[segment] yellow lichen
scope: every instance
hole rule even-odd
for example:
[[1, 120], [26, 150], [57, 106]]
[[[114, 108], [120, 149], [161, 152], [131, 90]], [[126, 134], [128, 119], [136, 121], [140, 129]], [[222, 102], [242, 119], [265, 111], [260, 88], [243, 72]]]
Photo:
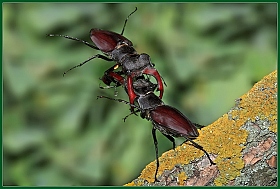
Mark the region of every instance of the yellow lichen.
[[178, 174], [178, 178], [179, 182], [178, 184], [181, 186], [185, 185], [184, 184], [184, 182], [187, 178], [186, 174], [184, 173], [186, 172], [181, 172]]
[[129, 183], [124, 185], [125, 186], [135, 186], [135, 183], [133, 182]]
[[[247, 132], [239, 128], [249, 119], [253, 122], [257, 116], [261, 119], [267, 118], [271, 124], [270, 129], [271, 131], [276, 132], [277, 124], [277, 102], [276, 98], [277, 94], [277, 71], [274, 71], [259, 82], [247, 93], [240, 97], [240, 102], [235, 109], [230, 112], [232, 118], [236, 119], [232, 121], [225, 119], [225, 123], [220, 123], [222, 127], [215, 131], [220, 138], [218, 142], [222, 141], [221, 149], [216, 149], [219, 153], [216, 161], [219, 168], [220, 174], [215, 180], [215, 185], [226, 185], [229, 181], [234, 179], [240, 174], [240, 170], [243, 168], [244, 164], [243, 160], [241, 158], [241, 153], [240, 153], [242, 149], [241, 144], [245, 144], [247, 136]], [[211, 129], [211, 125], [202, 131], [204, 131], [199, 140], [209, 137], [206, 133], [208, 129]], [[216, 142], [209, 148], [213, 149], [217, 147], [215, 144], [220, 144]], [[219, 129], [221, 129], [219, 134], [217, 133]], [[202, 142], [201, 140], [202, 146], [206, 146]], [[222, 117], [225, 118], [226, 114]], [[212, 141], [210, 138], [208, 141]], [[222, 128], [227, 127], [224, 129]], [[233, 162], [235, 163], [228, 163]]]
[[[230, 181], [240, 175], [240, 171], [244, 166], [241, 152], [246, 141], [248, 135], [247, 131], [239, 128], [249, 120], [254, 121], [257, 116], [261, 119], [268, 119], [271, 125], [269, 126], [270, 131], [277, 132], [277, 71], [275, 71], [265, 77], [259, 82], [255, 84], [249, 92], [241, 96], [238, 104], [233, 109], [213, 123], [199, 131], [200, 135], [195, 141], [202, 146], [208, 153], [217, 155], [215, 162], [217, 165], [220, 173], [214, 182], [217, 186], [225, 185]], [[172, 150], [166, 152], [159, 158], [160, 164], [158, 175], [162, 174], [164, 170], [171, 170], [177, 164], [187, 164], [191, 161], [204, 155], [204, 153], [189, 145], [185, 144], [177, 147], [175, 152]], [[156, 165], [155, 161], [148, 164], [139, 177], [140, 178], [145, 179], [149, 182], [153, 182]], [[184, 174], [179, 177], [185, 179]], [[180, 181], [181, 184], [184, 181]]]
[[[239, 169], [235, 168], [238, 163], [238, 168], [243, 167], [243, 162], [241, 159], [241, 152], [243, 148], [240, 144], [245, 143], [246, 141], [247, 131], [238, 129], [242, 126], [238, 124], [234, 121], [229, 119], [227, 114], [222, 116], [222, 117], [212, 124], [201, 130], [201, 135], [196, 141], [205, 148], [204, 149], [210, 153], [217, 154], [217, 158], [215, 160], [216, 163], [220, 172], [219, 177], [215, 181], [215, 185], [222, 185], [226, 183], [226, 181], [230, 180], [236, 177], [239, 173]], [[214, 142], [208, 142], [212, 140]]]

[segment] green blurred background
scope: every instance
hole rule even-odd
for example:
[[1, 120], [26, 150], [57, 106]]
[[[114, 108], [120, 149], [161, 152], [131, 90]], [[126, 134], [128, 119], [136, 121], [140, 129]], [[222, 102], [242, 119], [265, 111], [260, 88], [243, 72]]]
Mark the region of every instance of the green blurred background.
[[[130, 17], [124, 35], [131, 40], [139, 53], [147, 53], [167, 84], [163, 98], [165, 103], [177, 108], [194, 122], [206, 125], [210, 124], [229, 110], [234, 104], [234, 100], [244, 94], [258, 81], [276, 68], [277, 24], [277, 3], [230, 4], [208, 3], [137, 3], [115, 4], [79, 3], [3, 3], [3, 91], [4, 95], [3, 130], [3, 149], [4, 156], [3, 169], [4, 185], [46, 185], [50, 186], [93, 185], [122, 185], [137, 177], [146, 164], [156, 159], [151, 131], [152, 123], [132, 115], [125, 122], [121, 119], [130, 113], [128, 105], [104, 99], [96, 99], [97, 94], [114, 97], [114, 89], [101, 90], [98, 86], [103, 84], [99, 79], [105, 70], [112, 66], [111, 62], [96, 59], [62, 77], [63, 72], [69, 68], [82, 62], [91, 56], [99, 52], [81, 43], [57, 37], [45, 37], [48, 33], [65, 34], [90, 42], [89, 33], [90, 28], [100, 28], [120, 33], [125, 19], [137, 6], [139, 10]], [[169, 141], [158, 132], [159, 148], [160, 154], [173, 147]], [[120, 86], [117, 98], [128, 99], [124, 90]], [[177, 140], [177, 145], [182, 141]]]

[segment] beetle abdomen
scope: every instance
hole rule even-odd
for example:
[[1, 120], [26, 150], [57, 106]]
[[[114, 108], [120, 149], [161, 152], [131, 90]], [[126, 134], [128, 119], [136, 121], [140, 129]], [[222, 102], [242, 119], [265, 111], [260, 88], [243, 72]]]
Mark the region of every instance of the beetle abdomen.
[[176, 137], [183, 137], [194, 138], [198, 137], [199, 133], [198, 133], [197, 129], [191, 121], [178, 110], [170, 106], [166, 105], [162, 105], [157, 107], [153, 110], [150, 113], [150, 115], [154, 124], [156, 125], [157, 129], [161, 131], [165, 131], [165, 135], [166, 134]]

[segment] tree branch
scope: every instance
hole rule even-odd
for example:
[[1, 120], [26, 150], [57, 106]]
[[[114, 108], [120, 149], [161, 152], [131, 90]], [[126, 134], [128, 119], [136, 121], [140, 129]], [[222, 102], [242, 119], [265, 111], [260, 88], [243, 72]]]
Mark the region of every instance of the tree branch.
[[154, 183], [154, 176], [156, 165], [155, 161], [148, 164], [139, 177], [125, 186], [144, 186], [155, 185], [168, 186], [187, 185], [202, 186], [209, 185], [216, 186], [229, 185], [266, 186], [277, 185], [277, 167], [276, 163], [277, 159], [277, 71], [274, 71], [255, 84], [251, 90], [235, 101], [236, 103], [234, 107], [215, 122], [200, 130], [200, 135], [196, 140], [197, 143], [203, 146], [217, 165], [211, 166], [207, 158], [204, 153], [190, 145], [186, 144], [179, 146], [175, 150], [170, 150], [166, 152], [159, 158], [160, 164], [158, 175], [159, 182]]

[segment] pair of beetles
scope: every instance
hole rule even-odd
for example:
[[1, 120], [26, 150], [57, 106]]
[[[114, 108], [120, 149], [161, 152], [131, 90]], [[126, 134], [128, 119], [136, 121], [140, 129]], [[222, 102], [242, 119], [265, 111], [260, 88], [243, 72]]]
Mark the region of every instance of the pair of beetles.
[[[105, 55], [96, 54], [80, 64], [75, 66], [64, 72], [64, 76], [68, 71], [81, 66], [93, 59], [97, 58], [114, 62], [114, 65], [104, 72], [104, 74], [101, 79], [108, 87], [108, 88], [113, 87], [123, 86], [128, 95], [129, 101], [102, 96], [98, 96], [97, 98], [105, 98], [125, 103], [130, 105], [131, 114], [137, 114], [139, 112], [142, 118], [151, 121], [153, 125], [152, 134], [156, 152], [156, 159], [155, 182], [158, 182], [157, 175], [159, 166], [157, 141], [156, 134], [156, 130], [158, 130], [173, 143], [173, 149], [175, 149], [175, 141], [174, 137], [184, 137], [186, 140], [191, 142], [193, 146], [203, 151], [206, 155], [212, 165], [216, 164], [211, 159], [208, 153], [203, 148], [203, 147], [193, 141], [199, 134], [197, 128], [200, 128], [204, 126], [193, 123], [177, 109], [169, 105], [165, 105], [162, 99], [164, 91], [164, 80], [155, 68], [153, 63], [151, 61], [149, 55], [144, 53], [140, 54], [134, 49], [133, 44], [130, 40], [123, 36], [124, 30], [129, 17], [135, 12], [137, 11], [137, 6], [134, 11], [126, 18], [122, 31], [120, 34], [110, 31], [98, 29], [90, 29], [90, 37], [94, 45], [79, 39], [65, 35], [51, 34], [46, 35], [52, 37], [57, 36], [81, 42], [94, 49], [101, 51]], [[149, 80], [149, 75], [154, 77], [157, 81], [156, 85]], [[159, 91], [159, 97], [154, 92], [155, 90]]]

